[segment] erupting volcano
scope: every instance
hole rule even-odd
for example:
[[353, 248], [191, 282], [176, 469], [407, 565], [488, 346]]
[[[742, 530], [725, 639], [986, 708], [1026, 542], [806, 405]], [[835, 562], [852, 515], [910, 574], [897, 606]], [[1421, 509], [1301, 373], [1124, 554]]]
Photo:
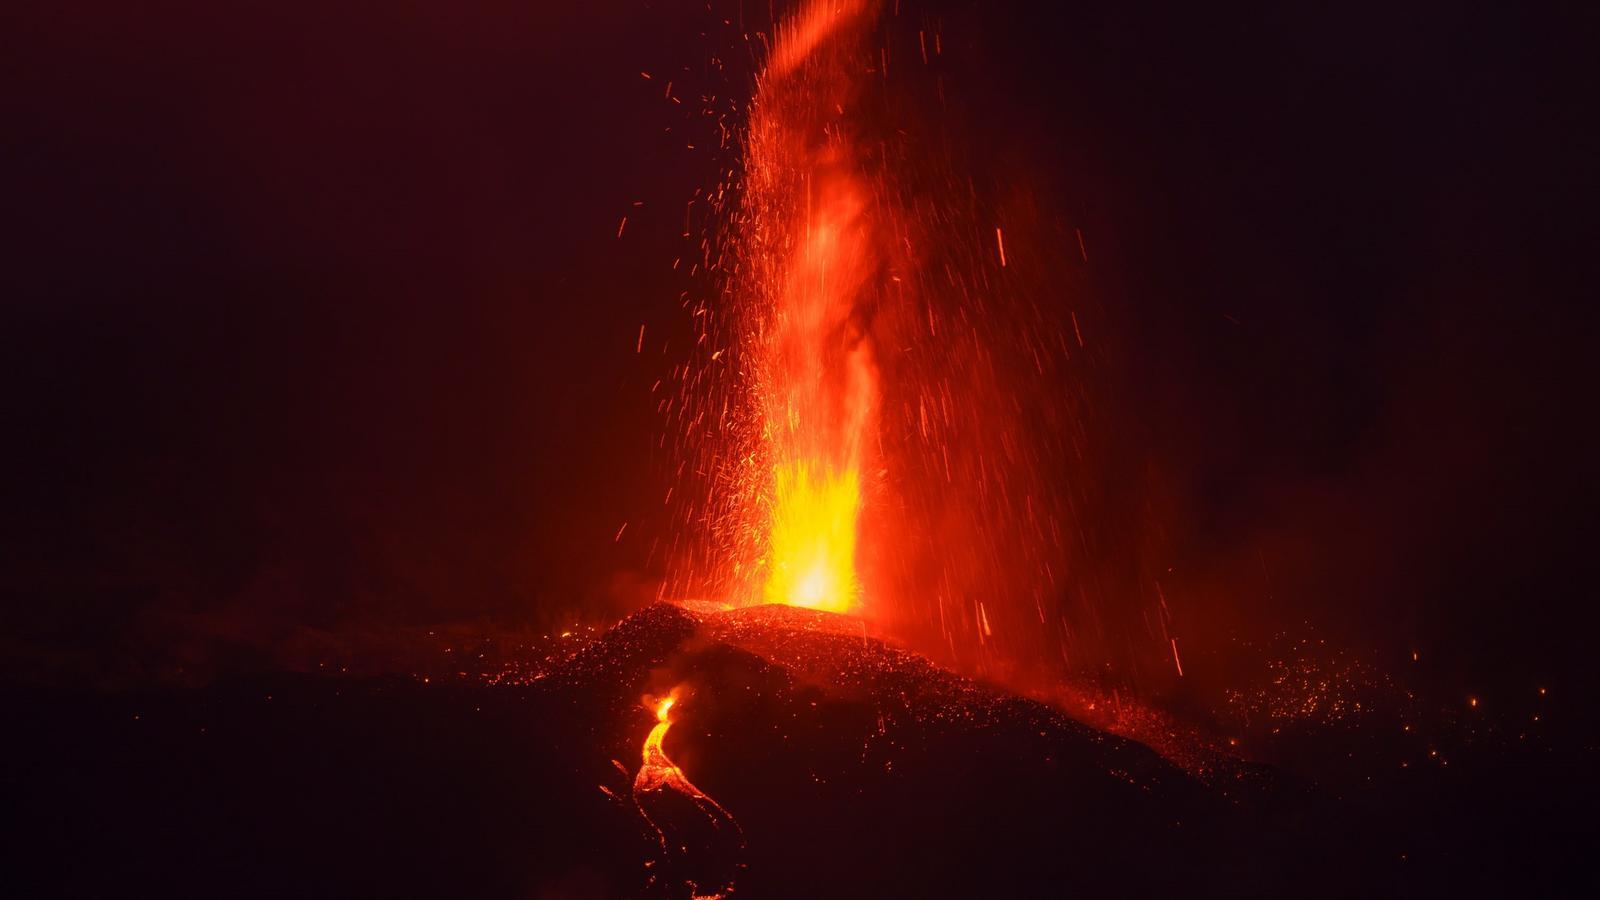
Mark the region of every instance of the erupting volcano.
[[1587, 335], [1548, 299], [1566, 294], [1588, 214], [1556, 215], [1595, 167], [1553, 165], [1590, 148], [1585, 80], [1532, 31], [1559, 20], [1542, 10], [1407, 11], [1390, 4], [1084, 4], [908, 0], [135, 4], [96, 1], [8, 7], [5, 196], [19, 223], [5, 272], [7, 475], [0, 527], [0, 789], [8, 816], [6, 878], [18, 896], [521, 898], [528, 900], [775, 900], [1032, 897], [1561, 896], [1594, 870], [1593, 820], [1592, 561], [1581, 422]]
[[[774, 29], [745, 115], [738, 164], [716, 196], [725, 214], [704, 245], [719, 288], [718, 302], [695, 307], [702, 354], [678, 406], [693, 472], [707, 476], [708, 488], [685, 522], [708, 539], [674, 582], [689, 589], [713, 639], [755, 654], [794, 677], [849, 683], [851, 667], [880, 668], [901, 686], [900, 698], [939, 690], [935, 715], [971, 716], [990, 696], [948, 684], [955, 677], [909, 658], [879, 659], [886, 648], [866, 641], [869, 621], [922, 636], [934, 623], [950, 650], [997, 647], [996, 630], [1015, 623], [1020, 600], [1033, 596], [1039, 633], [1052, 634], [1040, 600], [1060, 551], [1060, 524], [1034, 468], [1057, 434], [1029, 435], [1026, 381], [1014, 377], [1003, 360], [1021, 355], [1038, 376], [1068, 351], [1007, 280], [1003, 229], [989, 226], [953, 157], [910, 137], [917, 105], [874, 96], [890, 65], [877, 4], [868, 0], [809, 0]], [[658, 835], [665, 861], [714, 858], [705, 840], [667, 840], [668, 826], [645, 810], [644, 798], [692, 800], [691, 822], [733, 820], [666, 757], [663, 746], [679, 687], [658, 704], [632, 794]], [[692, 639], [661, 655], [673, 679], [689, 678], [704, 655]], [[870, 691], [850, 700], [874, 707], [880, 737], [890, 734], [885, 699]], [[663, 628], [665, 612], [646, 611], [618, 628]], [[712, 705], [733, 688], [702, 672]], [[749, 609], [765, 605], [808, 608], [821, 618]], [[662, 891], [702, 882], [656, 878]], [[930, 63], [929, 34], [918, 33], [923, 65]], [[1062, 411], [1050, 410], [1033, 425], [1042, 432]]]

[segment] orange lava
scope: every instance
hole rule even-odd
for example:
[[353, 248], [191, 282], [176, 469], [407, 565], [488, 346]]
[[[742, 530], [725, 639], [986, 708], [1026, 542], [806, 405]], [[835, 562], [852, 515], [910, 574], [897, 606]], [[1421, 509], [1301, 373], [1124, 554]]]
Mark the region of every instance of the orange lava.
[[962, 142], [947, 140], [941, 39], [937, 27], [904, 44], [906, 22], [883, 0], [803, 0], [769, 35], [749, 39], [765, 60], [749, 104], [729, 107], [739, 157], [720, 186], [689, 205], [708, 230], [688, 262], [710, 289], [683, 296], [696, 337], [686, 359], [662, 385], [658, 407], [675, 421], [672, 484], [664, 500], [678, 518], [664, 551], [669, 570], [657, 597], [731, 607], [780, 604], [854, 615], [949, 663], [996, 675], [1024, 660], [1040, 669], [1055, 668], [1099, 645], [1101, 590], [1092, 534], [1077, 527], [1078, 509], [1091, 509], [1085, 420], [1076, 415], [1084, 393], [1068, 375], [1068, 361], [1085, 343], [1064, 333], [1051, 305], [1066, 288], [1046, 254], [1052, 235], [1014, 172], [970, 171]]
[[[640, 815], [653, 829], [664, 854], [688, 855], [706, 849], [678, 842], [682, 837], [669, 842], [669, 830], [681, 835], [677, 829], [684, 826], [680, 812], [660, 821], [652, 815], [651, 809], [661, 810], [661, 804], [674, 794], [690, 800], [714, 830], [725, 830], [737, 840], [741, 853], [743, 848], [742, 830], [730, 813], [689, 781], [686, 775], [665, 753], [664, 740], [672, 725], [671, 713], [680, 700], [681, 688], [673, 688], [666, 697], [647, 701], [645, 705], [654, 710], [657, 721], [646, 738], [642, 754], [642, 764], [633, 783], [633, 801]], [[704, 892], [703, 886], [689, 879], [685, 885], [696, 900], [711, 900], [725, 896], [724, 891]], [[731, 892], [733, 881], [727, 880], [722, 887]]]
[[663, 748], [664, 739], [671, 726], [670, 712], [678, 698], [678, 692], [675, 688], [668, 696], [656, 702], [654, 708], [658, 720], [646, 739], [642, 753], [643, 761], [634, 783], [635, 796], [645, 792], [666, 789], [677, 790], [699, 800], [710, 802], [708, 798], [691, 783], [682, 772], [666, 755]]
[[755, 566], [760, 601], [843, 612], [856, 608], [861, 592], [856, 567], [856, 547], [863, 501], [863, 479], [876, 438], [879, 389], [874, 347], [859, 310], [879, 267], [866, 189], [845, 119], [856, 79], [838, 49], [839, 31], [859, 22], [867, 4], [859, 2], [812, 2], [780, 29], [771, 60], [757, 87], [744, 154], [747, 175], [741, 251], [753, 394], [761, 419], [759, 496], [751, 531], [764, 546]]

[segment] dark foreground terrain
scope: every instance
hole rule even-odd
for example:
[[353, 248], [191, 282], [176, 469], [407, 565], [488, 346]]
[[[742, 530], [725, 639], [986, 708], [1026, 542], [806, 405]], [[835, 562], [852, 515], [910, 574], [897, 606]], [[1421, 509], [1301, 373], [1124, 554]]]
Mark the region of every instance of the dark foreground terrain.
[[[526, 685], [302, 674], [220, 682], [204, 688], [107, 693], [8, 691], [5, 702], [6, 873], [18, 896], [148, 896], [689, 897], [689, 882], [742, 897], [1322, 896], [1547, 895], [1577, 892], [1592, 827], [1557, 821], [1548, 810], [1576, 807], [1560, 770], [1517, 768], [1421, 811], [1417, 796], [1395, 797], [1393, 810], [1357, 808], [1281, 775], [1244, 765], [1196, 779], [1140, 745], [1094, 730], [1038, 704], [987, 689], [857, 633], [839, 618], [776, 607], [706, 617], [659, 605], [636, 614]], [[646, 702], [678, 689], [666, 753], [734, 822], [671, 793], [634, 800], [633, 779], [656, 716]]]

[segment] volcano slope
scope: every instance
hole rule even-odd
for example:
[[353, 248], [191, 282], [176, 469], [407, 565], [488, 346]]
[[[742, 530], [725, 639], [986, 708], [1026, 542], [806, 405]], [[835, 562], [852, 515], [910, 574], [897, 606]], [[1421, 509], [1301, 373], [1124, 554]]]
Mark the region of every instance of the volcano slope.
[[[10, 729], [0, 786], [10, 799], [6, 871], [33, 896], [348, 896], [685, 897], [725, 892], [755, 898], [1213, 895], [1331, 895], [1390, 876], [1355, 829], [1338, 828], [1305, 791], [1290, 791], [1259, 774], [1198, 781], [1142, 745], [1091, 729], [1050, 708], [965, 679], [871, 637], [855, 619], [778, 606], [703, 615], [663, 603], [641, 610], [519, 685], [413, 677], [249, 675], [195, 687], [93, 692], [3, 691]], [[659, 722], [660, 699], [676, 692], [664, 753], [708, 803], [671, 789], [635, 793], [645, 742]]]
[[[633, 762], [649, 714], [641, 698], [680, 692], [666, 754], [738, 823], [741, 848], [726, 839], [670, 848], [664, 863], [717, 856], [715, 882], [733, 865], [738, 894], [756, 897], [1051, 896], [1087, 891], [1143, 897], [1166, 890], [1234, 895], [1272, 893], [1280, 875], [1311, 862], [1295, 858], [1299, 843], [1265, 821], [1276, 789], [1259, 773], [1225, 791], [1198, 782], [1142, 745], [1090, 728], [1052, 709], [957, 676], [920, 657], [865, 636], [855, 619], [786, 606], [765, 606], [701, 615], [662, 603], [635, 614], [553, 673], [551, 689], [592, 710], [594, 734], [624, 762], [608, 789], [623, 807], [625, 771]], [[669, 891], [678, 879], [653, 886]]]

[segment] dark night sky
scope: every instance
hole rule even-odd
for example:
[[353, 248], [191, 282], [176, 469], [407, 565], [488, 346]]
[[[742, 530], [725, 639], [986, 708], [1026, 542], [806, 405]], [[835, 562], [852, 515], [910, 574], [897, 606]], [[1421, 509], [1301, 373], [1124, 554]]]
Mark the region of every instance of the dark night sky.
[[[95, 668], [164, 640], [174, 619], [250, 643], [302, 626], [330, 629], [637, 607], [660, 571], [646, 559], [665, 478], [652, 448], [661, 427], [646, 389], [660, 366], [633, 353], [639, 324], [671, 334], [681, 285], [669, 273], [689, 192], [714, 182], [718, 159], [663, 130], [684, 120], [638, 72], [699, 69], [708, 53], [741, 54], [699, 3], [280, 3], [31, 3], [12, 13], [0, 41], [0, 178], [7, 228], [0, 396], [8, 436], [0, 515], [0, 581], [14, 660], [73, 659]], [[1092, 286], [1119, 349], [1102, 389], [1125, 415], [1116, 436], [1172, 484], [1179, 626], [1214, 635], [1310, 619], [1347, 638], [1426, 647], [1467, 678], [1580, 677], [1592, 633], [1589, 312], [1585, 197], [1594, 191], [1594, 141], [1575, 36], [1593, 24], [1522, 9], [1490, 14], [1409, 4], [1094, 6], [934, 3], [959, 56], [951, 87], [986, 140], [1030, 164], [1046, 202], [1083, 228], [1093, 260]]]

